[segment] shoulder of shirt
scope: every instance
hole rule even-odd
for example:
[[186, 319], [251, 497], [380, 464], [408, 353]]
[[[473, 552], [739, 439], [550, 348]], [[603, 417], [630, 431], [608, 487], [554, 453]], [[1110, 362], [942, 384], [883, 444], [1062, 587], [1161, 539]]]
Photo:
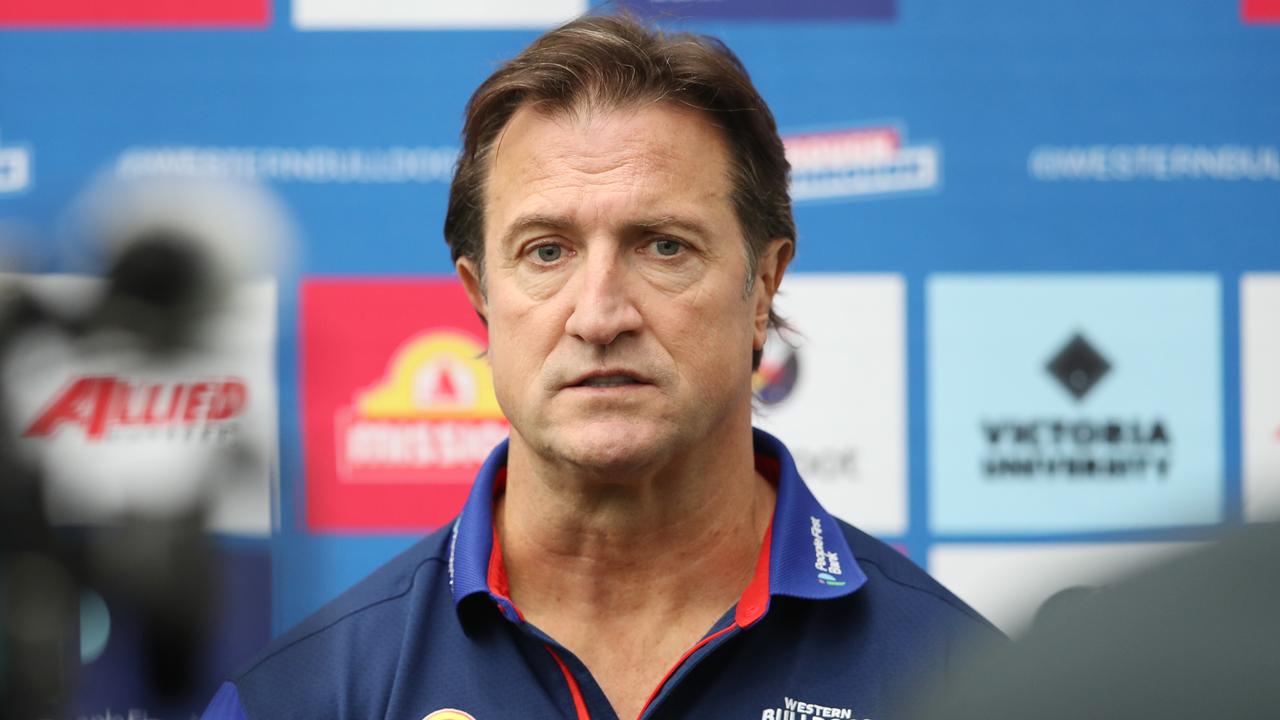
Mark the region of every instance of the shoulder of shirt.
[[408, 548], [270, 643], [235, 675], [234, 679], [238, 681], [253, 673], [256, 668], [308, 641], [319, 639], [366, 613], [408, 596], [415, 582], [420, 581], [424, 569], [434, 566], [437, 572], [447, 572], [449, 543], [454, 523], [449, 523]]
[[943, 612], [972, 622], [996, 633], [1001, 632], [980, 614], [946, 588], [902, 553], [880, 540], [837, 518], [839, 524], [860, 568], [868, 577], [868, 583], [877, 583], [883, 587], [886, 582], [897, 592], [910, 594], [924, 600], [932, 598]]

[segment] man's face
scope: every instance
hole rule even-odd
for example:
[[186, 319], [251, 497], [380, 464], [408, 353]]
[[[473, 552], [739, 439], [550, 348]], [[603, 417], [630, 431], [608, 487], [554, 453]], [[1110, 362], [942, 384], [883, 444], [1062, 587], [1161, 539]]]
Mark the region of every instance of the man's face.
[[750, 352], [763, 344], [769, 303], [790, 249], [783, 240], [774, 243], [762, 259], [753, 291], [748, 295], [746, 248], [731, 201], [728, 155], [719, 131], [697, 112], [662, 102], [636, 108], [549, 117], [526, 107], [514, 114], [494, 151], [486, 193], [484, 294], [479, 286], [477, 269], [464, 259], [458, 269], [489, 330], [489, 350], [498, 401], [511, 423], [513, 447], [521, 442], [545, 458], [593, 469], [614, 469], [659, 463], [686, 449], [750, 425]]

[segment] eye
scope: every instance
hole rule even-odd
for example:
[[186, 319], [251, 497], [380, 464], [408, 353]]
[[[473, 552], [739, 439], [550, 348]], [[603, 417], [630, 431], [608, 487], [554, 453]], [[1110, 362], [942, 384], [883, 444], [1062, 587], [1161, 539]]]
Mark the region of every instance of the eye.
[[677, 254], [683, 249], [683, 245], [679, 241], [669, 238], [660, 238], [653, 241], [651, 245], [656, 253], [661, 256], [669, 257]]
[[546, 263], [552, 263], [560, 259], [563, 254], [563, 250], [562, 246], [555, 244], [545, 244], [537, 247], [532, 251], [539, 261]]

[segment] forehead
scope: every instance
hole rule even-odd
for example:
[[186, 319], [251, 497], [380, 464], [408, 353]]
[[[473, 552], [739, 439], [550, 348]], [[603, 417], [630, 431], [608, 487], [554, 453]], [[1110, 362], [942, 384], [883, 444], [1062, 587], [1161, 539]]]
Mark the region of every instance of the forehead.
[[723, 224], [729, 214], [729, 229], [737, 230], [732, 214], [729, 155], [721, 132], [703, 112], [667, 103], [651, 103], [637, 107], [546, 113], [527, 105], [516, 112], [494, 145], [486, 191], [486, 236], [492, 237], [527, 215], [562, 216], [569, 224], [586, 224], [598, 221], [635, 221], [635, 215], [682, 218]]

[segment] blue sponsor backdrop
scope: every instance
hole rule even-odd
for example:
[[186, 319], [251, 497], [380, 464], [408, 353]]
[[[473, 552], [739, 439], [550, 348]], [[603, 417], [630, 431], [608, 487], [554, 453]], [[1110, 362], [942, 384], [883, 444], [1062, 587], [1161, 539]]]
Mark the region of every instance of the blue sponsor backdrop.
[[[853, 178], [796, 205], [800, 234], [796, 272], [899, 272], [907, 284], [910, 523], [898, 542], [922, 562], [931, 543], [947, 539], [1059, 538], [1084, 530], [1091, 539], [1188, 536], [1203, 525], [1240, 516], [1238, 279], [1244, 271], [1280, 271], [1280, 24], [1245, 24], [1239, 4], [1225, 0], [1045, 3], [864, 0], [850, 3], [666, 3], [635, 1], [632, 8], [697, 18], [688, 27], [718, 35], [741, 55], [789, 136], [832, 134], [800, 171]], [[291, 25], [289, 0], [277, 0], [266, 30], [0, 30], [0, 220], [34, 271], [77, 269], [77, 253], [56, 241], [61, 218], [73, 199], [99, 174], [145, 174], [159, 169], [253, 176], [273, 187], [292, 209], [304, 237], [299, 261], [282, 281], [280, 317], [282, 525], [272, 540], [272, 629], [278, 633], [410, 541], [406, 536], [314, 536], [303, 530], [295, 289], [303, 276], [451, 272], [441, 235], [449, 167], [467, 95], [496, 65], [533, 39], [534, 31], [298, 31]], [[939, 384], [1027, 365], [1046, 383], [1042, 365], [1079, 330], [1116, 366], [1096, 391], [1120, 385], [1147, 331], [1127, 324], [1164, 325], [1198, 343], [1171, 367], [1168, 415], [1200, 413], [1200, 426], [1179, 432], [1179, 468], [1205, 470], [1194, 479], [1195, 511], [1162, 515], [1118, 509], [1102, 522], [1070, 522], [1043, 506], [1014, 523], [1001, 513], [1026, 508], [949, 499], [974, 485], [974, 419], [1000, 395], [950, 396]], [[925, 287], [940, 272], [934, 299], [963, 291], [957, 273], [1012, 274], [1016, 279], [991, 286], [999, 298], [956, 297], [968, 304], [932, 320]], [[1099, 288], [1126, 298], [1147, 293], [1167, 311], [1062, 316], [1084, 294], [1106, 310]], [[1126, 272], [1114, 281], [1066, 280], [1024, 298], [1017, 274]], [[989, 333], [950, 337], [931, 354], [927, 329], [986, 322]], [[1044, 414], [1079, 409], [1046, 387]], [[1176, 293], [1158, 282], [1164, 273], [1197, 273]], [[1152, 396], [1154, 387], [1140, 383], [1127, 392]], [[1025, 416], [1038, 408], [1009, 406]]]

